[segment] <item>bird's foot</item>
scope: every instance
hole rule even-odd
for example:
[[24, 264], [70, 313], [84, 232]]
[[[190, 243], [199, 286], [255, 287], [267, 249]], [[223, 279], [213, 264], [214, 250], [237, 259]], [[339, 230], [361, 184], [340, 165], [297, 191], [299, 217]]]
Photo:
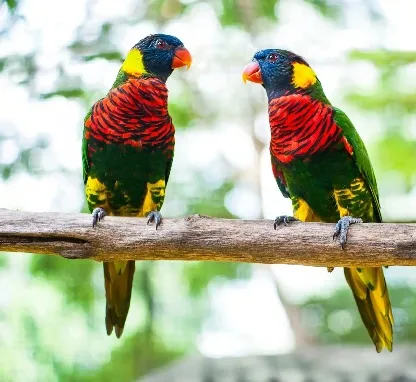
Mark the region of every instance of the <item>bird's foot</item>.
[[94, 229], [100, 221], [104, 219], [104, 218], [107, 214], [105, 210], [102, 208], [95, 208], [92, 213], [92, 219], [93, 217], [92, 225]]
[[283, 224], [286, 226], [291, 222], [298, 221], [300, 220], [292, 216], [282, 215], [277, 217], [276, 218], [274, 221], [274, 229], [276, 230], [279, 225]]
[[364, 221], [360, 218], [356, 218], [349, 216], [344, 216], [336, 224], [333, 236], [333, 240], [338, 239], [342, 249], [344, 249], [347, 241], [347, 236], [350, 224], [362, 223]]
[[160, 212], [158, 211], [152, 211], [147, 215], [148, 217], [147, 225], [149, 225], [151, 223], [155, 222], [156, 229], [159, 227], [162, 222], [162, 216]]

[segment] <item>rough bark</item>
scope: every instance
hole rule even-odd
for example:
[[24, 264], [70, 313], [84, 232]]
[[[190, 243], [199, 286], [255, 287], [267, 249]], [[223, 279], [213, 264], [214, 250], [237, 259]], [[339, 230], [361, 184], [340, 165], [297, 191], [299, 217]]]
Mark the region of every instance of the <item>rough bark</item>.
[[164, 219], [162, 226], [157, 230], [152, 226], [146, 226], [146, 218], [106, 217], [94, 230], [91, 225], [91, 218], [88, 214], [42, 213], [0, 210], [0, 251], [26, 252], [44, 254], [57, 254], [67, 258], [80, 259], [90, 258], [98, 261], [129, 260], [194, 260], [243, 262], [273, 264], [297, 264], [315, 266], [369, 266], [392, 265], [416, 265], [416, 224], [358, 224], [351, 227], [346, 248], [343, 252], [337, 242], [332, 241], [333, 224], [315, 223], [292, 223], [274, 230], [272, 220], [245, 220], [219, 219], [196, 215], [178, 219]]

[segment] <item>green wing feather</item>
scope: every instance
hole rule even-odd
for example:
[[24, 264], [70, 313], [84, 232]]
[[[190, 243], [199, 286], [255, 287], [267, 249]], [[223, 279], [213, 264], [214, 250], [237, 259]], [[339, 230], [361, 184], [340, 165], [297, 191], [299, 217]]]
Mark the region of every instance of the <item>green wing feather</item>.
[[88, 148], [88, 143], [86, 138], [85, 137], [85, 124], [88, 118], [91, 116], [92, 112], [92, 107], [91, 107], [84, 119], [84, 125], [82, 141], [82, 160], [83, 172], [83, 176], [84, 186], [87, 182], [87, 181], [89, 173], [89, 169]]
[[334, 113], [334, 120], [342, 130], [345, 137], [354, 150], [352, 156], [361, 173], [368, 185], [373, 197], [373, 203], [379, 222], [382, 222], [381, 210], [379, 201], [379, 197], [376, 179], [374, 173], [366, 148], [362, 140], [348, 116], [340, 109], [333, 107]]
[[165, 177], [165, 187], [167, 186], [171, 170], [173, 162], [173, 158], [172, 158], [168, 160], [166, 164]]

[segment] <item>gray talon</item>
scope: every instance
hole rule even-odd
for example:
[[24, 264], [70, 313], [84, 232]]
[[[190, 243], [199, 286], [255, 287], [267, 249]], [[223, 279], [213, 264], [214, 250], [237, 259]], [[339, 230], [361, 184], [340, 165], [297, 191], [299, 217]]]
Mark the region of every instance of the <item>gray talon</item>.
[[300, 220], [292, 216], [282, 215], [277, 217], [276, 218], [274, 222], [274, 229], [276, 230], [278, 226], [282, 224], [282, 223], [286, 226], [291, 222], [298, 221]]
[[333, 236], [333, 240], [338, 239], [342, 249], [344, 250], [346, 242], [347, 242], [347, 237], [349, 226], [352, 224], [361, 223], [363, 222], [361, 218], [356, 218], [349, 216], [345, 216], [338, 221], [335, 227]]
[[102, 208], [95, 208], [92, 213], [93, 222], [92, 223], [93, 228], [97, 227], [97, 223], [104, 219], [104, 218], [107, 214], [105, 210]]
[[158, 211], [153, 211], [148, 214], [148, 218], [147, 225], [148, 225], [151, 223], [155, 222], [156, 229], [159, 227], [162, 222], [162, 216], [160, 212]]

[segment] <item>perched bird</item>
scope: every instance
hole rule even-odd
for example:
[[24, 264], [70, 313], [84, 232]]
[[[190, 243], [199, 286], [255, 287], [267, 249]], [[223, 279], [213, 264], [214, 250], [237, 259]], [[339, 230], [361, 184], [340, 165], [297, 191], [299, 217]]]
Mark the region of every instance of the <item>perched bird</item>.
[[[94, 228], [105, 215], [148, 217], [148, 224], [154, 222], [157, 230], [162, 218], [160, 212], [164, 199], [174, 154], [175, 130], [168, 112], [168, 93], [166, 81], [175, 68], [190, 67], [192, 60], [189, 52], [178, 38], [169, 35], [155, 34], [146, 37], [137, 43], [129, 52], [119, 71], [116, 79], [106, 96], [95, 103], [85, 117], [82, 146], [83, 174], [87, 202], [92, 215], [92, 224]], [[122, 334], [130, 304], [135, 261], [126, 262], [104, 262], [104, 275], [106, 298], [106, 327], [108, 336], [114, 330], [118, 339]]]
[[[375, 176], [365, 147], [353, 124], [344, 112], [333, 106], [327, 98], [315, 73], [305, 60], [291, 52], [278, 49], [267, 49], [256, 52], [251, 63], [247, 65], [243, 72], [243, 80], [262, 84], [268, 96], [268, 108], [271, 133], [270, 151], [273, 173], [279, 188], [284, 196], [291, 199], [295, 216], [278, 216], [275, 221], [275, 229], [280, 224], [296, 220], [307, 222], [336, 222], [334, 238], [338, 237], [341, 247], [345, 246], [349, 224], [361, 222], [381, 222], [380, 204]], [[352, 291], [362, 319], [378, 353], [385, 347], [392, 352], [393, 336], [393, 315], [382, 267], [364, 268], [344, 268], [345, 277]]]

